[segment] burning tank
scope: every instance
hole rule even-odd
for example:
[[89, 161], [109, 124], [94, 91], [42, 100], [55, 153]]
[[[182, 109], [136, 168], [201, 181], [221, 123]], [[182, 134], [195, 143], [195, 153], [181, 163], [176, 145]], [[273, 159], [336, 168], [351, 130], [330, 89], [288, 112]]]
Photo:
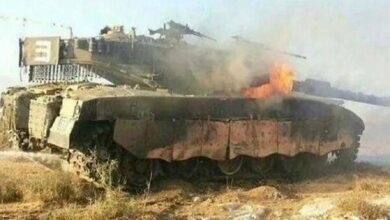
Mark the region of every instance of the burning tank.
[[[131, 186], [139, 186], [154, 178], [178, 177], [183, 178], [213, 178], [229, 176], [238, 178], [242, 176], [261, 177], [276, 170], [289, 174], [294, 174], [301, 171], [322, 169], [327, 163], [328, 154], [336, 157], [334, 162], [341, 165], [350, 165], [356, 157], [360, 136], [364, 128], [362, 120], [352, 112], [328, 100], [291, 92], [294, 86], [292, 72], [287, 66], [277, 65], [271, 70], [269, 82], [253, 87], [245, 88], [242, 95], [204, 95], [201, 85], [196, 85], [186, 72], [188, 61], [206, 68], [210, 64], [201, 56], [194, 57], [191, 52], [198, 48], [183, 41], [183, 35], [192, 35], [214, 40], [184, 25], [171, 21], [158, 30], [150, 30], [150, 34], [160, 34], [159, 39], [136, 34], [134, 27], [126, 34], [121, 26], [103, 28], [98, 38], [30, 37], [20, 41], [20, 66], [32, 85], [25, 87], [11, 87], [2, 93], [2, 123], [12, 134], [12, 141], [15, 146], [27, 151], [51, 150], [51, 152], [63, 154], [79, 174], [98, 180], [103, 179], [98, 167], [109, 164], [115, 165], [115, 179]], [[211, 49], [205, 53], [214, 53], [217, 59], [223, 59], [225, 52]], [[172, 60], [185, 65], [173, 74]], [[105, 80], [110, 84], [96, 83], [94, 79]]]

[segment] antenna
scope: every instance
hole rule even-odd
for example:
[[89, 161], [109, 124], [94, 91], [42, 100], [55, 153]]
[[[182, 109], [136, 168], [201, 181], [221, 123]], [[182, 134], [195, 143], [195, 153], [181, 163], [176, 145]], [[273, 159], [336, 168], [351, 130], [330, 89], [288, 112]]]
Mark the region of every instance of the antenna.
[[11, 21], [19, 21], [23, 22], [23, 25], [24, 27], [26, 23], [30, 23], [44, 25], [48, 25], [61, 28], [66, 29], [69, 31], [70, 38], [73, 38], [73, 28], [70, 26], [54, 22], [45, 22], [27, 18], [26, 17], [10, 16], [4, 16], [0, 15], [0, 20]]

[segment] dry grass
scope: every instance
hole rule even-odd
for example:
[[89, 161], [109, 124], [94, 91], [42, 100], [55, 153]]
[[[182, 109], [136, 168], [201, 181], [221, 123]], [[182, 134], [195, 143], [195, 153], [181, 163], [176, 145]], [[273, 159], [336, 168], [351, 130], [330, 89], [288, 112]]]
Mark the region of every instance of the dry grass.
[[[46, 219], [130, 219], [134, 219], [137, 213], [141, 213], [142, 204], [137, 204], [132, 196], [130, 197], [118, 188], [113, 189], [109, 182], [102, 188], [79, 178], [73, 174], [58, 170], [52, 170], [40, 165], [36, 170], [37, 165], [31, 162], [19, 161], [0, 161], [0, 200], [0, 204], [12, 203], [19, 202], [24, 203], [39, 202], [43, 204], [44, 209], [40, 217]], [[112, 172], [104, 167], [101, 171]], [[103, 174], [109, 179], [109, 174]]]
[[6, 178], [0, 176], [1, 179], [0, 184], [0, 203], [4, 203], [19, 202], [23, 200], [23, 192], [17, 184], [13, 181]]
[[[124, 193], [118, 189], [115, 176], [117, 165], [115, 161], [99, 167], [98, 171], [102, 184], [98, 187], [69, 173], [62, 171], [60, 166], [53, 166], [46, 162], [50, 158], [40, 160], [30, 159], [34, 157], [44, 157], [44, 155], [35, 154], [33, 155], [24, 155], [31, 160], [6, 157], [0, 158], [0, 204], [0, 217], [27, 219], [93, 219], [168, 219], [178, 215], [183, 217], [196, 215], [203, 216], [226, 216], [227, 214], [219, 205], [230, 202], [238, 202], [259, 203], [259, 199], [271, 211], [284, 212], [286, 216], [294, 214], [297, 207], [301, 207], [301, 199], [306, 197], [315, 198], [324, 196], [324, 191], [336, 199], [340, 199], [338, 208], [331, 212], [337, 214], [354, 213], [365, 219], [374, 219], [384, 216], [384, 212], [382, 208], [371, 203], [373, 198], [379, 198], [384, 195], [389, 195], [389, 176], [376, 173], [369, 170], [357, 178], [335, 176], [314, 181], [294, 188], [287, 184], [276, 182], [267, 184], [276, 187], [260, 186], [256, 183], [255, 189], [251, 182], [246, 190], [240, 183], [240, 187], [230, 185], [221, 191], [220, 184], [203, 183], [196, 185], [184, 181], [172, 180], [162, 181], [150, 189], [152, 193], [146, 191], [145, 195], [137, 195]], [[197, 202], [193, 199], [197, 197]]]
[[365, 219], [378, 219], [382, 217], [386, 216], [386, 212], [383, 207], [378, 206], [371, 203], [366, 200], [371, 197], [368, 195], [384, 195], [390, 193], [390, 182], [388, 179], [376, 178], [359, 178], [353, 191], [352, 194], [343, 199], [341, 199], [338, 205], [340, 211], [344, 212], [349, 212], [358, 214]]
[[6, 149], [10, 147], [11, 145], [11, 143], [9, 141], [10, 137], [9, 136], [1, 127], [1, 124], [0, 127], [0, 149]]
[[140, 205], [135, 202], [134, 199], [128, 197], [120, 191], [111, 191], [107, 192], [105, 197], [95, 201], [91, 204], [83, 207], [72, 204], [61, 208], [55, 211], [50, 213], [46, 218], [53, 219], [61, 219], [65, 220], [82, 219], [90, 220], [119, 219], [136, 219], [140, 214]]
[[64, 204], [71, 203], [86, 204], [99, 198], [101, 191], [89, 183], [75, 179], [73, 175], [66, 173], [54, 173], [56, 174], [49, 175], [44, 179], [33, 179], [27, 182], [26, 186], [28, 198], [32, 200], [38, 200], [42, 201], [46, 203], [51, 203]]
[[20, 180], [19, 178], [13, 178], [9, 176], [0, 175], [0, 203], [6, 203], [23, 201], [28, 202], [40, 201], [45, 203], [56, 204], [75, 203], [82, 204], [86, 204], [94, 200], [100, 196], [101, 192], [90, 184], [85, 182], [79, 181], [70, 174], [57, 172], [49, 173], [43, 178], [28, 178], [24, 180]]
[[128, 217], [128, 218], [136, 216], [136, 213], [141, 213], [136, 211], [140, 209], [141, 204], [137, 204], [133, 199], [128, 197], [121, 192], [117, 191], [115, 192], [111, 192], [107, 193], [105, 199], [98, 201], [85, 209], [84, 216], [88, 219], [104, 219], [111, 218], [109, 219]]
[[387, 215], [386, 214], [385, 210], [381, 207], [371, 204], [365, 200], [364, 201], [364, 197], [365, 197], [363, 193], [356, 193], [346, 198], [339, 201], [338, 207], [342, 213], [353, 213], [357, 214], [361, 216], [365, 219], [378, 219], [383, 217]]
[[0, 116], [0, 149], [6, 148], [10, 147], [9, 138], [9, 136], [6, 131], [4, 123], [2, 120], [1, 115]]
[[390, 182], [389, 180], [385, 181], [386, 180], [382, 180], [374, 179], [376, 180], [368, 179], [357, 181], [356, 190], [360, 191], [364, 191], [379, 194], [383, 194], [390, 193]]

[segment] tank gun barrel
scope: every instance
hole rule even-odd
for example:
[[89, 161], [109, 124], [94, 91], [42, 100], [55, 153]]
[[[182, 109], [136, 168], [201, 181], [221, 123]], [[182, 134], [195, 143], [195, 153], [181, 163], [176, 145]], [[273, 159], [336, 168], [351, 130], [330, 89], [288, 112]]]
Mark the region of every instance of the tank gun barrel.
[[275, 52], [290, 56], [303, 59], [306, 59], [307, 57], [302, 55], [285, 51], [269, 47], [263, 44], [255, 42], [250, 41], [240, 36], [233, 36], [231, 37], [237, 41], [237, 42], [246, 44], [250, 45], [254, 45], [261, 48], [262, 50], [266, 50]]
[[190, 34], [191, 34], [198, 37], [203, 38], [214, 41], [215, 41], [217, 40], [213, 38], [208, 36], [196, 31], [191, 30]]
[[340, 89], [332, 86], [330, 82], [312, 79], [307, 79], [304, 81], [294, 81], [294, 91], [301, 92], [310, 95], [331, 98], [337, 98], [354, 101], [364, 103], [382, 106], [390, 107], [390, 97], [381, 97], [373, 95], [369, 95], [359, 92], [352, 92], [354, 91]]

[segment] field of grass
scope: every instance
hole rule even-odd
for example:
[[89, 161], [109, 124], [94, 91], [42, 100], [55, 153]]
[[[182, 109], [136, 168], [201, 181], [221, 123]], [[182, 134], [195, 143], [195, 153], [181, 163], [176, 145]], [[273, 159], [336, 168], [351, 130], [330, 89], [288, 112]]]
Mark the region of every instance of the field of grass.
[[[140, 208], [129, 195], [118, 189], [113, 190], [111, 189], [98, 187], [91, 183], [79, 178], [72, 173], [59, 170], [53, 170], [30, 161], [14, 161], [2, 160], [0, 163], [0, 205], [0, 218], [32, 218], [65, 219], [100, 219], [135, 218], [140, 212], [136, 210]], [[23, 204], [31, 207], [25, 210], [16, 207]]]
[[325, 215], [328, 219], [343, 216], [347, 213], [358, 216], [362, 219], [372, 219], [390, 214], [390, 206], [377, 205], [371, 201], [381, 199], [390, 202], [390, 173], [366, 164], [359, 164], [356, 171], [344, 173], [336, 172], [311, 180], [306, 180], [294, 183], [278, 180], [270, 180], [263, 182], [192, 183], [179, 180], [165, 180], [152, 184], [151, 188], [137, 194], [124, 192], [119, 188], [113, 188], [107, 185], [99, 186], [78, 177], [68, 170], [59, 159], [52, 155], [38, 154], [30, 154], [19, 152], [0, 152], [0, 219], [112, 219], [200, 219], [210, 217], [214, 219], [229, 219], [233, 214], [224, 207], [233, 204], [245, 204], [242, 206], [256, 207], [260, 206], [265, 208], [265, 219], [288, 219], [292, 216], [299, 215], [299, 210], [305, 205], [314, 203], [318, 199], [331, 200], [335, 208]]

